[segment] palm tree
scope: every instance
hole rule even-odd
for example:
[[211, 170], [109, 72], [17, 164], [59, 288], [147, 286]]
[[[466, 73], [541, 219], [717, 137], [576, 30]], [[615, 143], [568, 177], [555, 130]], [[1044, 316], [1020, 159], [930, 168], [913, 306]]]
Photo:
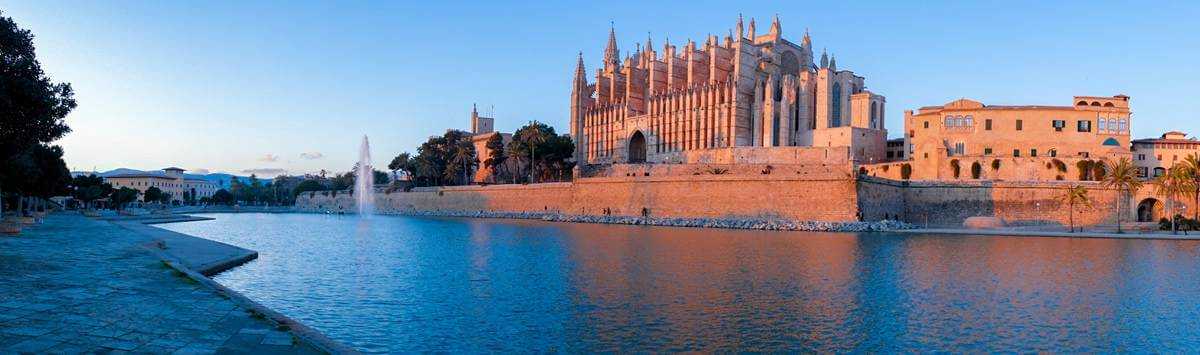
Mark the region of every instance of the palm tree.
[[473, 149], [467, 144], [460, 144], [455, 147], [452, 158], [452, 163], [462, 166], [463, 182], [464, 186], [469, 184], [468, 172], [470, 171], [470, 166], [473, 166], [475, 158]]
[[1123, 157], [1117, 161], [1108, 163], [1107, 172], [1102, 179], [1102, 184], [1107, 187], [1116, 188], [1118, 195], [1116, 199], [1117, 206], [1116, 211], [1117, 233], [1123, 233], [1121, 225], [1121, 221], [1124, 214], [1123, 210], [1127, 204], [1129, 197], [1142, 187], [1142, 180], [1138, 177], [1136, 168], [1129, 159]]
[[531, 155], [530, 168], [530, 183], [536, 183], [535, 179], [536, 161], [535, 156], [536, 147], [540, 144], [544, 143], [546, 139], [537, 125], [536, 121], [529, 126], [532, 128], [524, 132], [527, 133], [520, 138], [529, 146]]
[[1156, 194], [1164, 198], [1167, 202], [1168, 218], [1170, 218], [1172, 234], [1177, 232], [1174, 204], [1175, 198], [1188, 193], [1190, 189], [1186, 169], [1181, 166], [1176, 166], [1168, 169], [1167, 173], [1157, 177], [1151, 183], [1155, 188]]
[[1189, 191], [1192, 196], [1193, 202], [1193, 220], [1200, 220], [1200, 154], [1194, 153], [1186, 156], [1179, 165], [1186, 173], [1186, 177], [1188, 181]]
[[1090, 206], [1091, 202], [1087, 194], [1088, 190], [1083, 185], [1074, 185], [1066, 188], [1064, 194], [1060, 197], [1062, 201], [1068, 204], [1069, 208], [1069, 222], [1070, 229], [1069, 231], [1073, 233], [1075, 231], [1074, 224], [1074, 214], [1076, 205]]

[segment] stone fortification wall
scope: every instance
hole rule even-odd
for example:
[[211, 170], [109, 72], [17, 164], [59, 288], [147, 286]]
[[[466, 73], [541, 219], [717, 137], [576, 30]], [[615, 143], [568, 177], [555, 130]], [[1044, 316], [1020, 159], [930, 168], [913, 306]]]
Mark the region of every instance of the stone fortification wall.
[[[1015, 181], [1081, 181], [1081, 168], [1091, 165], [1080, 165], [1081, 161], [1105, 163], [1103, 160], [1074, 157], [1022, 157], [1000, 156], [953, 156], [939, 159], [935, 165], [923, 164], [912, 160], [860, 165], [859, 170], [869, 176], [903, 181], [903, 166], [908, 165], [911, 169], [910, 180], [946, 181], [994, 180]], [[978, 176], [974, 175], [977, 166]], [[954, 165], [958, 166], [956, 175]]]
[[[451, 212], [546, 212], [579, 215], [649, 216], [671, 218], [777, 218], [801, 221], [856, 221], [857, 205], [854, 180], [843, 175], [839, 178], [807, 178], [799, 176], [765, 175], [756, 176], [734, 175], [688, 176], [590, 178], [568, 183], [417, 188], [409, 192], [377, 193], [376, 198], [377, 211], [384, 213]], [[355, 211], [355, 199], [350, 193], [310, 192], [297, 196], [297, 209], [305, 211]]]
[[[1094, 182], [1021, 182], [985, 181], [963, 182], [896, 181], [867, 177], [862, 177], [858, 186], [859, 206], [865, 219], [870, 220], [879, 219], [886, 215], [900, 215], [901, 220], [918, 225], [943, 226], [960, 226], [966, 218], [976, 216], [990, 216], [1000, 218], [1010, 225], [1068, 224], [1068, 207], [1061, 199], [1066, 187], [1075, 184], [1085, 185], [1092, 202], [1091, 206], [1076, 206], [1075, 223], [1081, 225], [1113, 224], [1116, 218], [1114, 201], [1117, 195], [1115, 190], [1105, 188]], [[1126, 207], [1124, 221], [1132, 221], [1135, 212]]]

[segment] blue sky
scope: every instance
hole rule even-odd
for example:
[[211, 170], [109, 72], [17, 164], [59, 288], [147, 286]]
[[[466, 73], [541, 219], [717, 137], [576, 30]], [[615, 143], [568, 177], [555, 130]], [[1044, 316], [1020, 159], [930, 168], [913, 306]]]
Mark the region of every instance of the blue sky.
[[798, 38], [807, 26], [817, 48], [828, 48], [840, 67], [866, 77], [868, 88], [888, 97], [887, 126], [893, 137], [901, 135], [903, 110], [969, 97], [991, 104], [1070, 105], [1071, 95], [1131, 95], [1135, 137], [1151, 137], [1171, 129], [1200, 134], [1193, 106], [1200, 87], [1200, 21], [1198, 2], [1021, 2], [873, 2], [845, 1], [758, 3], [730, 1], [672, 3], [635, 1], [546, 2], [374, 2], [0, 1], [0, 10], [35, 33], [39, 57], [50, 76], [74, 84], [80, 107], [67, 118], [74, 131], [61, 141], [72, 170], [177, 166], [196, 170], [300, 174], [319, 170], [344, 171], [353, 166], [362, 134], [370, 136], [376, 167], [447, 128], [467, 128], [471, 103], [495, 110], [497, 129], [509, 132], [530, 120], [548, 122], [565, 132], [570, 82], [577, 52], [583, 50], [590, 73], [600, 60], [610, 21], [614, 22], [623, 54], [652, 34], [656, 47], [668, 36], [675, 45], [713, 33], [723, 35], [734, 25], [738, 12], [758, 20], [761, 33], [778, 12], [785, 37]]

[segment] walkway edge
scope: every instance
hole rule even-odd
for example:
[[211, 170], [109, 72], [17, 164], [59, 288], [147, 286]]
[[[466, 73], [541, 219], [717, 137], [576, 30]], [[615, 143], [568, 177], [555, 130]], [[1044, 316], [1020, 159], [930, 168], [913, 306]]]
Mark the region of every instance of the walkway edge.
[[[359, 354], [360, 352], [328, 337], [322, 333], [304, 324], [259, 303], [234, 290], [218, 283], [207, 277], [240, 265], [255, 259], [258, 255], [257, 251], [233, 257], [211, 265], [199, 271], [186, 267], [184, 262], [177, 257], [166, 252], [160, 245], [143, 245], [144, 248], [157, 256], [168, 266], [200, 284], [205, 286], [250, 311], [263, 316], [267, 321], [273, 323], [279, 328], [285, 328], [302, 341], [306, 342], [314, 348], [330, 354]], [[170, 232], [182, 236], [218, 243], [214, 241], [182, 233]], [[140, 233], [145, 232], [130, 228], [128, 230]], [[144, 224], [160, 223], [164, 221], [152, 221]], [[175, 221], [189, 221], [197, 219], [181, 219]], [[157, 241], [162, 241], [157, 238], [152, 238]]]

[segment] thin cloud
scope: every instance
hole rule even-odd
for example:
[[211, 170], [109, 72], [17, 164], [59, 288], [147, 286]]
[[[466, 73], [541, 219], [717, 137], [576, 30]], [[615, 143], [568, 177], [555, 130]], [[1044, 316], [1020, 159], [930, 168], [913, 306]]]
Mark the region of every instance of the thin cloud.
[[256, 168], [252, 169], [246, 169], [241, 171], [242, 173], [249, 174], [253, 174], [261, 176], [276, 176], [285, 174], [288, 172], [284, 169], [276, 168]]
[[258, 161], [263, 162], [274, 162], [278, 161], [279, 157], [278, 155], [270, 154], [266, 154], [258, 159]]
[[203, 168], [194, 168], [189, 171], [189, 173], [193, 174], [202, 175], [206, 175], [211, 173], [210, 170]]
[[300, 154], [300, 157], [307, 160], [311, 160], [320, 159], [324, 157], [323, 153], [317, 152], [306, 152]]

